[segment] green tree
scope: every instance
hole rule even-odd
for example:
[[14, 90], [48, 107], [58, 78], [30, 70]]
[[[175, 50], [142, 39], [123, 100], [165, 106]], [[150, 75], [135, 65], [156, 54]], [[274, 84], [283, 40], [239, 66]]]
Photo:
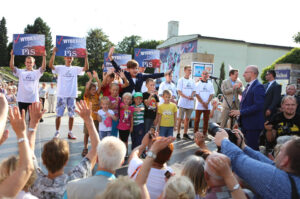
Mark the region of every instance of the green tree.
[[225, 65], [223, 61], [220, 68], [220, 74], [218, 86], [219, 85], [218, 89], [217, 93], [218, 94], [216, 95], [221, 94], [221, 90], [219, 88], [220, 86], [221, 88], [222, 83], [225, 78]]
[[[41, 34], [45, 35], [45, 47], [47, 54], [47, 63], [49, 63], [50, 57], [50, 52], [53, 47], [52, 42], [52, 38], [50, 28], [42, 19], [43, 18], [37, 17], [39, 18], [36, 18], [33, 25], [29, 25], [29, 23], [24, 30], [24, 33], [27, 34]], [[37, 57], [36, 60], [36, 64], [39, 68], [41, 65], [42, 61], [42, 57]], [[47, 67], [47, 71], [50, 72], [50, 69], [48, 68]]]
[[275, 69], [275, 65], [278, 64], [286, 63], [295, 64], [300, 64], [300, 48], [295, 48], [291, 50], [291, 51], [279, 58], [273, 63], [271, 65], [264, 68], [261, 74], [261, 78], [263, 81], [263, 83], [267, 83], [266, 79], [265, 78], [266, 72], [271, 69]]
[[152, 49], [156, 49], [156, 47], [164, 42], [163, 40], [158, 40], [160, 41], [154, 40], [148, 40], [140, 42], [138, 46], [137, 47], [137, 48]]
[[2, 17], [2, 20], [0, 22], [0, 66], [7, 66], [8, 64], [8, 51], [7, 47], [8, 39], [7, 34], [6, 21], [4, 17]]
[[[89, 54], [88, 59], [89, 57], [89, 62], [90, 70], [95, 70], [99, 72], [102, 72], [102, 67], [101, 67], [104, 61], [104, 52], [108, 52], [110, 47], [114, 45], [113, 44], [109, 39], [107, 35], [101, 30], [103, 29], [91, 29], [88, 33], [87, 40], [86, 38], [87, 44], [87, 49]], [[79, 60], [82, 61], [84, 60]]]
[[133, 36], [126, 37], [120, 42], [118, 44], [116, 48], [116, 52], [127, 54], [132, 54], [130, 55], [134, 56], [134, 48], [137, 48], [139, 45], [141, 41], [141, 37], [136, 35], [131, 35]]
[[293, 38], [296, 43], [300, 43], [300, 32], [299, 32], [293, 36]]

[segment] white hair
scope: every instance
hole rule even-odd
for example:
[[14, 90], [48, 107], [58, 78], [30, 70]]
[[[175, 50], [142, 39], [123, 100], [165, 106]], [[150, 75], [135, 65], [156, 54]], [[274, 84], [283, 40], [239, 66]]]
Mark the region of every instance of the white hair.
[[194, 187], [192, 183], [188, 177], [184, 176], [174, 176], [170, 178], [165, 185], [163, 193], [163, 198], [166, 199], [194, 199], [195, 197], [195, 192]]
[[120, 167], [123, 160], [124, 160], [126, 153], [126, 147], [124, 143], [119, 139], [115, 137], [111, 136], [106, 136], [99, 144], [97, 150], [98, 159], [98, 163], [101, 168], [112, 170], [114, 171]]

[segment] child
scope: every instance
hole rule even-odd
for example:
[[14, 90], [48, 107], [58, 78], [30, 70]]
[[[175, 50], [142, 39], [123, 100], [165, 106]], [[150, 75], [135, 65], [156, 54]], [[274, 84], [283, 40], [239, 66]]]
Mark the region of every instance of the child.
[[143, 103], [143, 94], [140, 92], [136, 92], [134, 95], [134, 103], [133, 108], [134, 106], [133, 121], [133, 131], [131, 134], [132, 146], [132, 150], [136, 147], [140, 145], [145, 134], [144, 127], [144, 113], [145, 107]]
[[54, 66], [54, 61], [57, 50], [56, 46], [53, 50], [53, 53], [49, 62], [49, 66], [54, 74], [58, 74], [57, 85], [57, 102], [56, 109], [57, 113], [56, 122], [56, 132], [54, 137], [59, 137], [59, 131], [61, 119], [64, 113], [66, 106], [67, 106], [69, 118], [69, 128], [68, 139], [77, 139], [72, 133], [73, 124], [74, 120], [75, 108], [75, 98], [77, 98], [77, 79], [78, 75], [83, 75], [85, 70], [86, 72], [89, 68], [88, 59], [88, 52], [86, 51], [84, 68], [71, 65], [73, 61], [73, 57], [64, 57], [65, 65], [60, 65]]
[[178, 80], [177, 87], [178, 94], [180, 97], [178, 102], [179, 112], [179, 117], [177, 125], [178, 125], [177, 130], [178, 131], [177, 135], [177, 139], [181, 139], [180, 134], [181, 126], [181, 122], [184, 118], [184, 114], [185, 115], [184, 126], [184, 133], [183, 137], [186, 139], [191, 140], [187, 133], [190, 117], [194, 109], [194, 102], [195, 88], [195, 84], [193, 79], [190, 79], [190, 74], [191, 76], [192, 69], [190, 65], [188, 65], [184, 67], [184, 73], [185, 73], [184, 77], [183, 77]]
[[17, 100], [20, 112], [24, 109], [26, 114], [27, 111], [30, 105], [35, 102], [39, 102], [39, 97], [38, 90], [39, 80], [43, 74], [46, 68], [46, 51], [43, 57], [42, 65], [38, 70], [34, 70], [33, 67], [35, 64], [35, 60], [33, 57], [29, 56], [25, 58], [25, 64], [26, 68], [24, 69], [19, 69], [14, 66], [14, 58], [13, 49], [11, 52], [10, 67], [14, 75], [19, 78], [17, 97], [16, 101]]
[[7, 91], [6, 98], [9, 106], [12, 107], [16, 105], [16, 98], [12, 91], [12, 86], [9, 86], [7, 89]]
[[[103, 96], [109, 96], [111, 95], [110, 90], [110, 85], [114, 82], [116, 75], [116, 74], [111, 71], [112, 72], [109, 72], [104, 76], [103, 81], [102, 88]], [[118, 73], [122, 80], [123, 80], [123, 84], [118, 83], [119, 90], [120, 90], [129, 86], [129, 83], [123, 72], [119, 72], [121, 73]]]
[[[89, 80], [86, 84], [84, 96], [84, 101], [86, 101], [86, 104], [92, 107], [90, 107], [92, 111], [91, 114], [93, 121], [97, 130], [98, 133], [99, 131], [99, 127], [98, 129], [99, 124], [97, 115], [99, 115], [97, 113], [100, 108], [100, 101], [99, 97], [100, 97], [101, 86], [101, 82], [98, 77], [98, 75], [96, 71], [93, 71], [93, 75], [92, 76], [91, 72], [87, 72], [88, 77], [89, 75]], [[84, 125], [84, 147], [81, 155], [83, 156], [81, 157], [85, 157], [88, 152], [88, 140], [89, 136], [88, 131], [85, 124]], [[94, 83], [92, 83], [93, 78], [95, 78], [96, 82], [97, 82], [98, 88], [97, 87]]]
[[148, 132], [150, 128], [153, 124], [156, 117], [156, 114], [159, 100], [157, 95], [154, 93], [156, 92], [155, 87], [155, 83], [153, 79], [150, 78], [146, 80], [146, 86], [148, 90], [147, 92], [143, 93], [143, 99], [145, 107], [145, 114], [144, 118], [145, 126], [145, 132]]
[[112, 125], [112, 119], [115, 120], [119, 119], [114, 115], [114, 113], [110, 108], [109, 110], [110, 101], [108, 97], [105, 96], [101, 98], [101, 108], [98, 112], [99, 130], [99, 136], [101, 140], [105, 137], [111, 135]]
[[160, 136], [169, 137], [169, 136], [173, 136], [173, 128], [174, 126], [176, 131], [177, 110], [177, 106], [174, 103], [170, 102], [172, 95], [171, 91], [167, 90], [165, 90], [164, 89], [163, 94], [164, 103], [158, 106], [158, 126], [157, 124], [158, 128], [157, 127]]
[[[119, 85], [115, 83], [111, 83], [110, 88], [110, 96], [108, 96], [109, 99], [111, 103], [109, 108], [113, 110], [114, 111], [114, 115], [118, 118], [119, 118], [119, 111], [120, 107], [121, 99], [119, 96]], [[114, 121], [113, 119], [112, 124], [112, 128], [111, 135], [117, 137], [118, 137], [118, 129], [117, 127], [119, 122], [118, 120]]]
[[[145, 81], [149, 78], [157, 79], [158, 78], [164, 77], [164, 75], [166, 75], [172, 72], [172, 70], [170, 70], [165, 73], [161, 73], [147, 74], [139, 73], [139, 66], [138, 62], [134, 60], [131, 60], [127, 62], [127, 70], [129, 71], [124, 71], [124, 73], [126, 77], [129, 82], [129, 86], [123, 89], [122, 93], [128, 92], [134, 94], [134, 92], [141, 92], [141, 89], [144, 81]], [[110, 60], [116, 72], [122, 71], [121, 70], [120, 66], [117, 65], [112, 56], [114, 51], [114, 47], [112, 47], [109, 52], [108, 57]]]
[[127, 93], [129, 92], [125, 93], [124, 93], [122, 97], [123, 102], [120, 105], [120, 117], [118, 126], [117, 126], [119, 130], [119, 136], [122, 141], [126, 144], [127, 150], [128, 148], [128, 139], [129, 135], [133, 130], [133, 115], [134, 109], [131, 105], [132, 97], [131, 93]]

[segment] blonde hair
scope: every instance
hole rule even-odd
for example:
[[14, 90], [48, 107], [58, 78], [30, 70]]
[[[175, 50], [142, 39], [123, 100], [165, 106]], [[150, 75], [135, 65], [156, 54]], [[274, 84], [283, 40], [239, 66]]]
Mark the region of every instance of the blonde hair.
[[194, 155], [190, 155], [185, 161], [183, 169], [181, 174], [184, 176], [187, 176], [191, 181], [193, 183], [196, 194], [201, 195], [199, 196], [204, 196], [206, 192], [207, 188], [207, 184], [205, 180], [204, 173], [204, 168], [205, 162], [203, 158]]
[[189, 178], [185, 176], [174, 176], [170, 178], [165, 185], [165, 187], [163, 193], [163, 198], [166, 199], [193, 199], [195, 198], [195, 194], [194, 187]]
[[124, 97], [128, 97], [132, 98], [132, 94], [128, 92], [127, 92], [122, 95], [122, 99], [126, 98]]
[[121, 176], [116, 179], [110, 182], [107, 186], [104, 192], [100, 195], [95, 198], [100, 199], [140, 199], [142, 198], [141, 193], [141, 191], [139, 187], [134, 180], [131, 179], [127, 176]]
[[[11, 156], [11, 157], [6, 159], [1, 163], [0, 168], [0, 183], [1, 183], [14, 172], [17, 168], [17, 166], [19, 162], [19, 157], [15, 156]], [[24, 185], [23, 190], [29, 191], [28, 190], [34, 183], [36, 179], [36, 175], [35, 171], [33, 171], [26, 184]]]

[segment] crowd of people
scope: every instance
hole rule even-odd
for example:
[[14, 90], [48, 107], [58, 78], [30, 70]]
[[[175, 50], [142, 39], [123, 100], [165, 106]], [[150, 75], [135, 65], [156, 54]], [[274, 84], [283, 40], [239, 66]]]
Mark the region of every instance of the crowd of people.
[[[209, 72], [204, 70], [200, 79], [195, 82], [191, 77], [192, 68], [188, 65], [183, 67], [184, 75], [175, 84], [172, 80], [172, 69], [164, 73], [145, 74], [143, 68], [134, 60], [128, 61], [126, 70], [122, 70], [113, 58], [113, 46], [107, 54], [114, 69], [104, 74], [101, 79], [96, 71], [89, 72], [88, 56], [85, 57], [84, 67], [72, 66], [73, 57], [64, 57], [65, 65], [54, 65], [56, 50], [55, 47], [49, 63], [50, 70], [58, 76], [56, 88], [53, 82], [47, 90], [44, 82], [39, 88], [39, 80], [46, 68], [45, 53], [40, 69], [33, 69], [35, 62], [34, 57], [26, 57], [25, 61], [26, 69], [19, 69], [14, 66], [14, 55], [11, 51], [10, 69], [19, 80], [18, 87], [13, 91], [14, 85], [2, 83], [0, 97], [0, 145], [8, 138], [8, 132], [5, 128], [7, 117], [17, 137], [19, 154], [3, 161], [0, 166], [0, 197], [33, 198], [125, 198], [135, 198], [196, 199], [207, 198], [299, 198], [300, 190], [300, 133], [299, 98], [296, 94], [296, 85], [287, 85], [285, 96], [281, 94], [281, 86], [275, 81], [276, 75], [275, 70], [268, 70], [266, 77], [268, 83], [264, 85], [258, 81], [258, 67], [253, 65], [247, 66], [243, 74], [246, 85], [239, 79], [238, 70], [229, 69], [229, 78], [223, 81], [221, 88], [223, 94], [221, 98], [215, 97], [213, 82], [209, 78]], [[70, 154], [68, 142], [60, 137], [60, 124], [66, 108], [68, 109], [69, 123], [68, 139], [77, 139], [72, 132], [75, 112], [84, 120], [84, 143], [81, 161], [68, 172], [64, 173]], [[48, 172], [43, 171], [38, 164], [35, 154], [35, 147], [37, 128], [44, 114], [54, 112], [54, 106], [56, 111], [56, 131], [52, 139], [43, 145], [41, 159]], [[182, 161], [182, 170], [175, 173], [168, 163], [174, 151], [174, 141], [182, 138], [196, 143], [199, 148], [195, 154], [191, 154]], [[77, 77], [86, 72], [90, 80], [86, 83], [83, 100], [76, 102], [77, 94]], [[115, 176], [117, 170], [123, 165], [128, 160], [127, 176]], [[219, 151], [210, 151], [204, 142], [213, 139]], [[190, 120], [194, 111], [193, 135], [189, 134]], [[166, 77], [157, 89], [155, 79]], [[46, 98], [49, 104], [48, 111], [44, 107]], [[131, 150], [128, 149], [129, 135], [131, 139]], [[28, 123], [25, 118], [27, 112], [29, 116]], [[183, 134], [181, 137], [181, 127], [183, 123]], [[14, 103], [9, 102], [14, 96]], [[93, 174], [94, 166], [97, 171]]]

